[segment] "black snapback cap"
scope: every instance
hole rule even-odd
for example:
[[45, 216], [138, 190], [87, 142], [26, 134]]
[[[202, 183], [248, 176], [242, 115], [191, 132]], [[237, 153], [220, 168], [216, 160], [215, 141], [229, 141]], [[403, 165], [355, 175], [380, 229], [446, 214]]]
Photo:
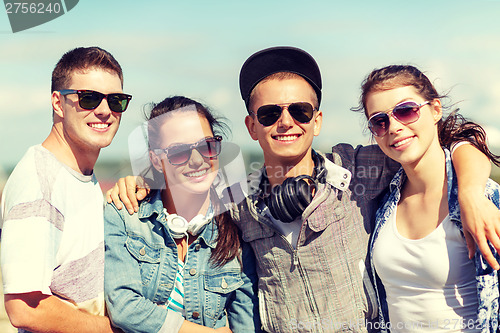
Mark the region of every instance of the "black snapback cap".
[[256, 52], [247, 59], [241, 68], [239, 80], [241, 95], [246, 104], [247, 108], [251, 91], [259, 82], [270, 75], [280, 72], [289, 72], [297, 74], [304, 78], [313, 88], [316, 92], [319, 104], [321, 100], [321, 92], [322, 84], [320, 71], [316, 62], [312, 56], [299, 48], [287, 46], [278, 46], [269, 48]]

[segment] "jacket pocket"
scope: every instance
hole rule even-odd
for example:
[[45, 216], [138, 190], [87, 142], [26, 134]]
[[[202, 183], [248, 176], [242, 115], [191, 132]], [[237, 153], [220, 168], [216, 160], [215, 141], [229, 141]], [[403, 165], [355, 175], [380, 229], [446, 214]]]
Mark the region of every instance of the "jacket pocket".
[[142, 238], [137, 236], [129, 235], [125, 244], [126, 248], [130, 253], [138, 262], [141, 274], [142, 285], [148, 285], [151, 281], [157, 272], [160, 264], [161, 254], [161, 248], [153, 246], [148, 243]]
[[216, 321], [225, 315], [224, 311], [228, 303], [234, 296], [231, 294], [245, 283], [242, 280], [240, 271], [222, 271], [224, 272], [211, 273], [204, 275], [205, 303], [205, 314]]

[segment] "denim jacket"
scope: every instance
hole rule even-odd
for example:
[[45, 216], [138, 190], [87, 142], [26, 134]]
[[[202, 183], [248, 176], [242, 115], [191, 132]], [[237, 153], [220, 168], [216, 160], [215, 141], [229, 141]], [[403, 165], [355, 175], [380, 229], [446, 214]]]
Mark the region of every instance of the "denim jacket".
[[[475, 256], [476, 278], [478, 301], [478, 316], [477, 322], [472, 325], [465, 326], [471, 328], [480, 328], [482, 332], [496, 332], [498, 327], [499, 313], [499, 306], [498, 299], [499, 295], [498, 272], [492, 269], [487, 263], [481, 254], [477, 249]], [[390, 189], [376, 215], [375, 227], [369, 245], [369, 258], [372, 281], [376, 281], [375, 286], [379, 307], [379, 314], [380, 324], [383, 332], [390, 328], [388, 310], [385, 291], [382, 284], [375, 271], [373, 260], [373, 248], [381, 229], [385, 224], [398, 204], [401, 194], [401, 189], [406, 179], [406, 175], [402, 167], [394, 177], [390, 185]], [[446, 169], [448, 189], [448, 205], [450, 218], [459, 229], [463, 236], [463, 230], [460, 215], [460, 209], [458, 201], [458, 191], [457, 178], [452, 163], [449, 150], [444, 149], [446, 160]], [[486, 197], [498, 207], [500, 207], [500, 186], [492, 180], [488, 180], [485, 192]], [[497, 260], [500, 259], [499, 255], [491, 245], [490, 247]]]
[[[105, 225], [105, 294], [107, 306], [112, 323], [127, 332], [177, 332], [184, 320], [181, 314], [158, 305], [165, 305], [173, 289], [178, 265], [178, 254], [176, 244], [168, 229], [159, 190], [151, 193], [149, 199], [142, 202], [137, 213], [129, 215], [126, 210], [117, 210], [113, 204], [106, 205], [104, 213]], [[260, 330], [256, 284], [255, 260], [251, 248], [242, 242], [241, 266], [237, 257], [222, 267], [211, 266], [210, 255], [216, 244], [217, 230], [213, 218], [193, 243], [189, 245], [184, 268], [184, 306], [187, 320], [207, 327], [216, 328], [225, 326], [228, 320], [232, 332], [255, 332]]]

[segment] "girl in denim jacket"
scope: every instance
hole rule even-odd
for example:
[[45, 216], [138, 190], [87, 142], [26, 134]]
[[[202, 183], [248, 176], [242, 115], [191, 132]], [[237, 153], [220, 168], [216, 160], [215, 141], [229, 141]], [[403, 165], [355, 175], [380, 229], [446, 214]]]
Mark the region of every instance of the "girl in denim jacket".
[[141, 204], [137, 213], [130, 215], [109, 203], [105, 209], [105, 290], [107, 307], [113, 324], [126, 332], [254, 332], [260, 330], [256, 289], [257, 279], [253, 254], [250, 248], [240, 240], [237, 229], [228, 215], [217, 202], [213, 183], [218, 171], [222, 137], [216, 134], [223, 133], [227, 126], [219, 120], [203, 105], [185, 97], [176, 96], [166, 99], [153, 107], [147, 125], [149, 148], [149, 156], [153, 169], [153, 183], [155, 188]]
[[[376, 223], [369, 246], [369, 254], [372, 277], [376, 282], [380, 316], [380, 329], [395, 332], [414, 332], [423, 330], [439, 332], [496, 332], [498, 325], [498, 274], [486, 262], [478, 250], [473, 261], [469, 259], [461, 222], [458, 201], [457, 178], [451, 162], [450, 153], [444, 146], [448, 146], [450, 142], [462, 140], [469, 141], [498, 165], [500, 158], [490, 152], [485, 142], [485, 131], [478, 125], [467, 121], [454, 112], [443, 122], [440, 96], [425, 75], [413, 66], [389, 66], [373, 71], [367, 78], [362, 87], [361, 106], [357, 109], [364, 112], [368, 120], [368, 125], [377, 143], [385, 154], [403, 166], [390, 183], [389, 191], [376, 215]], [[484, 193], [484, 185], [478, 184], [478, 196], [484, 195], [498, 207], [500, 187], [489, 179]], [[440, 142], [439, 138], [449, 138], [448, 142]]]

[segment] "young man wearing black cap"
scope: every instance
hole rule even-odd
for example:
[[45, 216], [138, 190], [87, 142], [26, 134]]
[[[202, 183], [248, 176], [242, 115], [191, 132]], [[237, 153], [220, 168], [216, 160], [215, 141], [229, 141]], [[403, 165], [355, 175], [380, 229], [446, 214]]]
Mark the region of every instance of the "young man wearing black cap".
[[[248, 111], [245, 122], [251, 138], [259, 142], [264, 154], [264, 167], [248, 176], [248, 196], [240, 204], [234, 204], [231, 211], [233, 219], [242, 231], [243, 240], [250, 243], [256, 255], [259, 284], [260, 313], [263, 329], [268, 332], [329, 332], [378, 330], [373, 321], [378, 315], [373, 288], [366, 272], [364, 263], [372, 219], [377, 207], [376, 198], [388, 185], [399, 166], [389, 159], [375, 146], [353, 148], [345, 143], [335, 146], [332, 154], [320, 155], [312, 149], [312, 139], [320, 133], [323, 115], [319, 108], [321, 97], [321, 75], [315, 60], [303, 50], [291, 47], [274, 47], [255, 53], [243, 65], [240, 75], [240, 90]], [[123, 178], [112, 194], [108, 192], [108, 201], [113, 197], [118, 206], [118, 192], [122, 195], [126, 207], [132, 211], [136, 203], [134, 178], [129, 178], [128, 184]], [[477, 164], [484, 161], [488, 170], [489, 164], [486, 157], [476, 159]], [[230, 190], [234, 193], [240, 189], [236, 186]]]

